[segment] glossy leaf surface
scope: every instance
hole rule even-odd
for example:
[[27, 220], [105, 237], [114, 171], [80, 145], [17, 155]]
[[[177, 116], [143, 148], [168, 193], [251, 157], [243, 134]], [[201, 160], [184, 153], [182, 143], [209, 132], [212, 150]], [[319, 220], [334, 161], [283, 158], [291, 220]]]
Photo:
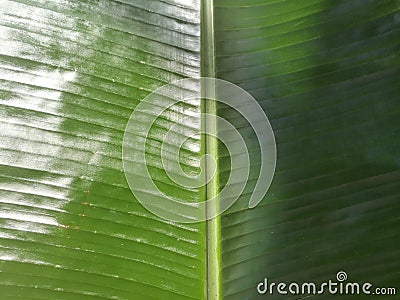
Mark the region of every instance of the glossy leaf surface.
[[[337, 271], [346, 271], [351, 282], [371, 282], [375, 286], [400, 288], [399, 263], [400, 159], [400, 61], [399, 56], [400, 8], [397, 0], [318, 0], [296, 1], [257, 0], [140, 0], [55, 0], [0, 1], [0, 299], [208, 299], [299, 299], [302, 295], [257, 295], [256, 285], [266, 277], [276, 282], [321, 282], [335, 279]], [[160, 219], [145, 209], [133, 196], [126, 182], [122, 166], [122, 139], [129, 116], [140, 101], [157, 88], [178, 79], [200, 76], [206, 72], [200, 66], [215, 63], [216, 76], [239, 85], [255, 97], [270, 119], [276, 136], [278, 153], [277, 172], [269, 193], [256, 209], [247, 210], [248, 201], [256, 180], [260, 163], [259, 148], [253, 133], [238, 115], [225, 107], [218, 110], [220, 115], [235, 124], [247, 139], [251, 161], [250, 180], [241, 199], [210, 228], [207, 223], [179, 224]], [[199, 126], [198, 119], [182, 124], [183, 116], [199, 114], [201, 102], [193, 102], [165, 115], [153, 129], [147, 144], [149, 168], [161, 190], [186, 200], [202, 201], [205, 195], [200, 189], [183, 190], [169, 180], [160, 165], [160, 150], [165, 125], [178, 124], [190, 130]], [[198, 160], [204, 145], [198, 137], [189, 140], [181, 153], [180, 167], [189, 174], [199, 173]], [[220, 187], [226, 184], [231, 165], [225, 148], [219, 147], [219, 170]], [[214, 19], [215, 32], [200, 39], [201, 25]], [[334, 295], [334, 299], [356, 299], [360, 296]], [[216, 270], [215, 278], [210, 277], [209, 269]], [[314, 295], [312, 299], [322, 299], [328, 295]], [[201, 15], [201, 7], [210, 9]]]
[[[136, 201], [127, 185], [122, 167], [121, 148], [123, 133], [130, 114], [139, 101], [156, 88], [179, 78], [199, 76], [199, 3], [195, 1], [40, 1], [1, 1], [0, 31], [1, 99], [0, 147], [1, 181], [0, 299], [202, 299], [204, 294], [204, 224], [185, 225], [173, 224], [158, 218], [146, 210]], [[198, 157], [197, 151], [184, 154], [181, 163], [190, 171], [197, 171], [192, 161]], [[193, 191], [184, 195], [198, 201], [200, 193]], [[157, 145], [153, 145], [151, 152], [157, 153]], [[157, 160], [153, 158], [150, 164], [157, 165]]]

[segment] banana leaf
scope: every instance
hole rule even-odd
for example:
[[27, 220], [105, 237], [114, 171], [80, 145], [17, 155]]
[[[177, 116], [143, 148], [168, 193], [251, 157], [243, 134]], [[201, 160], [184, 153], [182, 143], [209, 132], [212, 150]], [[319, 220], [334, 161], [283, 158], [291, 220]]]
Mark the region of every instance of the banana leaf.
[[[0, 299], [263, 299], [299, 299], [308, 295], [259, 294], [256, 287], [266, 278], [275, 282], [326, 282], [344, 271], [351, 282], [372, 282], [374, 287], [398, 287], [400, 280], [400, 216], [400, 5], [396, 0], [314, 0], [298, 1], [264, 0], [12, 0], [0, 0]], [[132, 193], [125, 177], [122, 158], [124, 132], [133, 110], [154, 90], [177, 80], [201, 76], [217, 77], [238, 85], [254, 97], [269, 118], [275, 134], [278, 156], [276, 174], [269, 191], [257, 207], [249, 210], [248, 203], [256, 184], [262, 162], [256, 136], [235, 111], [227, 106], [211, 104], [216, 113], [236, 126], [247, 139], [250, 162], [250, 177], [239, 200], [219, 217], [204, 222], [180, 223], [161, 218], [145, 208]], [[199, 114], [204, 108], [204, 101], [193, 101], [168, 112], [152, 131], [146, 147], [150, 173], [161, 191], [198, 204], [209, 196], [203, 188], [185, 188], [174, 183], [162, 168], [160, 159], [165, 126], [178, 126], [182, 132], [200, 130]], [[203, 137], [190, 135], [180, 151], [180, 166], [186, 174], [199, 174], [201, 154], [210, 151], [218, 155], [216, 193], [227, 185], [231, 168], [231, 158], [224, 145], [214, 143], [208, 148]], [[327, 296], [336, 299], [377, 299], [376, 295], [336, 295]], [[176, 150], [174, 145], [166, 142], [167, 152]], [[328, 295], [312, 295], [317, 300]]]

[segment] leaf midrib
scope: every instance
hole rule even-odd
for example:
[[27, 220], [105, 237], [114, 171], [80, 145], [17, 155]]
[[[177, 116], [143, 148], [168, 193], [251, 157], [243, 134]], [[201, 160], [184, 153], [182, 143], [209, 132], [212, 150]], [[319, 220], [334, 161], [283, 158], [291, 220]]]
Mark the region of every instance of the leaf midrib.
[[[220, 252], [221, 254], [220, 245], [221, 238], [220, 233], [220, 217], [216, 217], [206, 221], [206, 249], [205, 294], [205, 298], [211, 300], [217, 300], [222, 299], [222, 282], [220, 276], [221, 261]], [[200, 19], [201, 29], [201, 76], [215, 78], [215, 52], [213, 0], [201, 0], [201, 15]], [[216, 159], [218, 156], [218, 150], [216, 141], [210, 134], [206, 135], [202, 134], [201, 147], [202, 148], [201, 155], [209, 154]], [[217, 196], [219, 183], [217, 174], [211, 181], [206, 184], [202, 199], [206, 201]], [[216, 100], [202, 99], [201, 108], [202, 113], [217, 115]], [[216, 119], [205, 122], [202, 127], [216, 135]], [[215, 173], [206, 165], [206, 173], [211, 173], [218, 174], [218, 169]], [[209, 208], [213, 211], [217, 211], [216, 208]]]

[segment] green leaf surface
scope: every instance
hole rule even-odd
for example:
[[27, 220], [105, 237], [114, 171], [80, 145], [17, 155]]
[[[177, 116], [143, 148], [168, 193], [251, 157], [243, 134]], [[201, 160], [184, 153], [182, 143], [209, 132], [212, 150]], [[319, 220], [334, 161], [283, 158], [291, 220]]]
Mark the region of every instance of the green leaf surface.
[[[0, 6], [1, 146], [0, 156], [1, 180], [0, 299], [200, 299], [204, 298], [205, 260], [204, 223], [190, 225], [174, 224], [155, 216], [143, 208], [134, 198], [126, 182], [122, 167], [121, 148], [124, 130], [130, 114], [140, 100], [156, 88], [175, 80], [200, 75], [199, 6], [198, 1], [38, 1], [1, 1]], [[190, 161], [197, 159], [199, 152], [183, 153], [182, 163], [188, 171], [196, 171], [197, 167]], [[184, 196], [199, 201], [199, 191], [186, 191]], [[157, 145], [152, 145], [149, 155], [158, 151]], [[158, 160], [154, 158], [150, 163], [156, 165]], [[174, 187], [166, 186], [173, 192]]]
[[[398, 0], [310, 0], [298, 1], [262, 0], [0, 0], [0, 299], [303, 299], [308, 295], [259, 295], [255, 287], [266, 278], [275, 282], [322, 282], [336, 279], [336, 272], [346, 271], [351, 282], [370, 282], [377, 287], [396, 287], [400, 293], [400, 217], [400, 34], [400, 7]], [[271, 121], [277, 141], [278, 158], [276, 174], [269, 192], [258, 207], [248, 210], [248, 201], [257, 181], [260, 164], [260, 147], [249, 125], [234, 110], [208, 102], [182, 103], [165, 114], [153, 127], [146, 145], [149, 171], [161, 191], [187, 201], [203, 201], [225, 185], [231, 170], [230, 158], [226, 148], [206, 139], [191, 137], [180, 151], [180, 165], [187, 174], [199, 173], [199, 156], [205, 152], [218, 155], [218, 178], [205, 189], [183, 189], [169, 179], [161, 164], [160, 155], [165, 129], [176, 123], [189, 132], [199, 127], [200, 121], [196, 116], [202, 111], [215, 112], [235, 125], [247, 140], [251, 163], [249, 180], [239, 201], [218, 219], [192, 224], [180, 224], [161, 219], [145, 209], [132, 194], [125, 179], [122, 162], [122, 144], [125, 127], [134, 108], [152, 91], [175, 80], [202, 76], [216, 76], [237, 84], [255, 97]], [[313, 295], [313, 299], [378, 299], [377, 295], [357, 296]], [[166, 147], [168, 153], [176, 150], [172, 140]], [[193, 116], [192, 122], [182, 123], [188, 115]], [[138, 127], [150, 116], [143, 116]]]
[[[247, 193], [221, 219], [223, 299], [301, 299], [307, 295], [279, 295], [275, 290], [273, 295], [257, 295], [256, 285], [267, 277], [270, 282], [313, 282], [318, 283], [336, 280], [337, 271], [346, 271], [349, 282], [370, 282], [376, 287], [399, 287], [400, 227], [400, 149], [399, 145], [400, 121], [400, 9], [398, 1], [322, 1], [215, 0], [217, 77], [236, 83], [254, 96], [269, 117], [276, 135], [278, 155], [276, 175], [269, 193], [260, 206], [253, 210], [246, 210], [247, 201], [258, 175], [255, 169], [248, 184]], [[314, 295], [311, 299], [377, 299], [376, 295]], [[221, 158], [220, 178], [228, 176], [227, 157], [223, 152]], [[231, 110], [220, 109], [220, 114], [235, 122], [237, 116]], [[252, 167], [261, 164], [258, 156], [253, 155]], [[257, 144], [248, 151], [258, 153]]]

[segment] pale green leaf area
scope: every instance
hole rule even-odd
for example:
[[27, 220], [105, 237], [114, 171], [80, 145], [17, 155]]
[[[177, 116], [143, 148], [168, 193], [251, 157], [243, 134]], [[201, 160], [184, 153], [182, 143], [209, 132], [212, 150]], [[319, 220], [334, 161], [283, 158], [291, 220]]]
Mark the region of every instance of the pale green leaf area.
[[[400, 3], [395, 0], [93, 0], [0, 0], [0, 299], [280, 299], [400, 299]], [[180, 122], [187, 114], [196, 115], [202, 110], [213, 110], [236, 126], [246, 138], [251, 160], [250, 179], [240, 200], [219, 218], [206, 222], [182, 224], [161, 219], [145, 209], [133, 195], [126, 181], [122, 164], [122, 143], [125, 127], [133, 110], [141, 100], [157, 88], [179, 79], [202, 76], [216, 76], [235, 83], [253, 95], [269, 117], [276, 136], [278, 155], [276, 175], [268, 194], [258, 207], [248, 210], [248, 201], [257, 179], [260, 164], [259, 145], [248, 123], [229, 108], [198, 102], [179, 104], [176, 110], [167, 112], [153, 127], [146, 145], [149, 172], [162, 192], [196, 203], [217, 192], [217, 186], [207, 189], [183, 189], [169, 179], [163, 169], [160, 158], [162, 139], [167, 127], [177, 123], [191, 129], [200, 127], [198, 118], [187, 124]], [[377, 287], [397, 287], [396, 296], [356, 295], [258, 295], [256, 287], [265, 277], [276, 282], [322, 282], [335, 279], [338, 271], [346, 271], [351, 282], [370, 282]], [[218, 180], [212, 183], [222, 188], [227, 181], [231, 165], [227, 149], [197, 137], [189, 137], [180, 152], [180, 166], [188, 175], [199, 173], [199, 157], [204, 151], [219, 155]]]
[[[106, 1], [1, 1], [0, 31], [1, 97], [1, 143], [0, 160], [1, 168], [0, 299], [202, 299], [204, 294], [205, 244], [205, 227], [202, 223], [190, 225], [174, 224], [155, 216], [146, 210], [136, 201], [127, 185], [122, 168], [121, 147], [124, 129], [132, 111], [139, 101], [156, 88], [180, 78], [199, 76], [199, 3], [195, 1], [136, 1], [118, 2]], [[199, 152], [183, 153], [182, 163], [188, 170], [196, 171], [196, 165], [188, 163], [196, 158]], [[200, 195], [195, 191], [185, 191], [185, 196], [198, 201]], [[154, 144], [149, 154], [158, 152]], [[153, 158], [152, 164], [157, 165], [158, 160]]]

